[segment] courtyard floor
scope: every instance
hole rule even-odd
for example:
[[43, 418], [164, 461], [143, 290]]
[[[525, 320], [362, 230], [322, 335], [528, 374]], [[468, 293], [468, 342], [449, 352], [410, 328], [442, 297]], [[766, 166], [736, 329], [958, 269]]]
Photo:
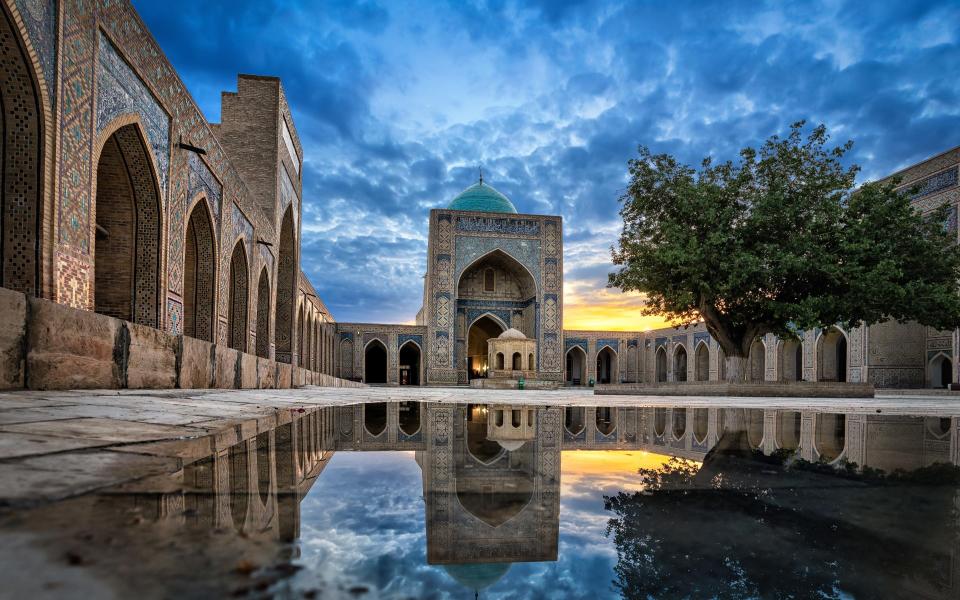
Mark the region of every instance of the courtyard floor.
[[29, 506], [70, 497], [141, 478], [174, 473], [185, 463], [205, 457], [325, 406], [371, 402], [421, 401], [431, 402], [545, 405], [659, 406], [715, 406], [774, 409], [781, 408], [895, 414], [960, 415], [960, 395], [918, 390], [912, 393], [879, 391], [876, 398], [766, 398], [649, 396], [594, 396], [591, 389], [535, 390], [481, 390], [466, 388], [419, 388], [373, 387], [359, 389], [309, 387], [290, 390], [100, 390], [0, 393], [0, 506]]

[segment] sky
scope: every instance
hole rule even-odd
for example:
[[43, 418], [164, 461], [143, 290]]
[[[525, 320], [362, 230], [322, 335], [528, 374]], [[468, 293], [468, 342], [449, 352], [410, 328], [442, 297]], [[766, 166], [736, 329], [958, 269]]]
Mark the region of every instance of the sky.
[[[295, 589], [369, 587], [377, 597], [449, 599], [473, 597], [440, 566], [428, 564], [426, 553], [426, 512], [422, 474], [412, 452], [337, 452], [300, 505], [300, 565], [304, 566], [291, 586]], [[667, 462], [670, 457], [641, 451], [564, 451], [561, 456], [558, 556], [556, 561], [515, 562], [501, 580], [483, 592], [480, 597], [502, 599], [563, 597], [590, 600], [619, 597], [611, 586], [617, 557], [616, 547], [606, 533], [607, 523], [613, 515], [604, 508], [604, 496], [640, 490], [638, 468], [656, 468]]]
[[825, 124], [837, 142], [854, 140], [851, 160], [862, 167], [861, 181], [875, 179], [960, 144], [960, 4], [954, 0], [930, 1], [689, 2], [591, 1], [310, 2], [298, 0], [134, 0], [134, 4], [210, 122], [220, 120], [220, 92], [235, 90], [237, 72], [280, 76], [304, 147], [302, 267], [338, 321], [411, 323], [421, 303], [429, 209], [441, 207], [475, 181], [480, 164], [486, 181], [508, 196], [522, 213], [562, 215], [564, 224], [565, 328], [641, 330], [662, 325], [662, 318], [641, 316], [642, 297], [606, 288], [611, 248], [620, 233], [619, 198], [627, 182], [627, 162], [641, 144], [696, 165], [706, 156], [731, 160], [743, 146], [755, 146], [799, 120]]

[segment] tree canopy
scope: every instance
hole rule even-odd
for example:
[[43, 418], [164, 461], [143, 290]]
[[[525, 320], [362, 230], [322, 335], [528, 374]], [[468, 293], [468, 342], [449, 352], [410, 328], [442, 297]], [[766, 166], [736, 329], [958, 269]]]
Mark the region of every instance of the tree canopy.
[[[609, 277], [610, 286], [646, 294], [645, 314], [660, 314], [685, 327], [701, 320], [726, 353], [730, 379], [744, 378], [743, 360], [755, 338], [770, 333], [789, 338], [804, 329], [840, 324], [849, 327], [892, 319], [918, 322], [941, 329], [960, 327], [960, 253], [955, 232], [946, 226], [949, 206], [921, 215], [911, 204], [910, 192], [896, 189], [900, 181], [873, 182], [854, 188], [858, 166], [845, 166], [843, 159], [853, 142], [828, 148], [829, 137], [824, 126], [815, 127], [804, 137], [805, 122], [796, 122], [786, 137], [772, 136], [759, 149], [743, 148], [737, 161], [715, 163], [707, 157], [697, 169], [641, 145], [638, 157], [628, 161], [630, 183], [621, 198], [622, 234], [612, 252], [617, 271]], [[741, 362], [731, 368], [731, 357]]]

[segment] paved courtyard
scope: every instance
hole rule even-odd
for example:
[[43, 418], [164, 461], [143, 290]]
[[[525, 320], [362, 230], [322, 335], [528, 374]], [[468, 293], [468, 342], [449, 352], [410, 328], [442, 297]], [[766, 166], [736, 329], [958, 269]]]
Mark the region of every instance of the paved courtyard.
[[425, 402], [468, 402], [536, 405], [671, 406], [716, 406], [752, 408], [878, 412], [893, 414], [960, 415], [960, 403], [954, 395], [919, 390], [913, 393], [881, 392], [873, 399], [622, 396], [596, 396], [588, 389], [542, 391], [482, 390], [463, 388], [370, 387], [361, 389], [308, 387], [288, 390], [181, 390], [18, 392], [0, 393], [0, 505], [29, 505], [60, 499], [141, 478], [174, 473], [184, 464], [224, 449], [325, 406], [371, 402], [420, 401]]

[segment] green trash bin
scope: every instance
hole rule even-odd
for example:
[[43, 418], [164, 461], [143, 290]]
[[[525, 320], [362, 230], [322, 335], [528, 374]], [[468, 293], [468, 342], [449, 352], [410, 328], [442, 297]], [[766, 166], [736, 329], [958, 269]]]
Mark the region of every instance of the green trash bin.
[[518, 389], [520, 390], [524, 390], [525, 386], [525, 379], [521, 376], [518, 381]]
[[588, 381], [589, 387], [594, 387], [595, 385], [595, 379], [591, 377]]

